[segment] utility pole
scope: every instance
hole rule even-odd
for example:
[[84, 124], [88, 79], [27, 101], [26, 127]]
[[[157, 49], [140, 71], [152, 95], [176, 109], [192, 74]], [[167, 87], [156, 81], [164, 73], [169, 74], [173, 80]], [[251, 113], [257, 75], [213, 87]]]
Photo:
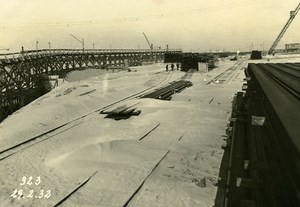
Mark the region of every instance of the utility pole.
[[38, 47], [39, 41], [36, 41], [36, 51], [38, 54]]
[[49, 48], [51, 51], [51, 42], [48, 42]]
[[72, 37], [82, 44], [82, 50], [84, 54], [84, 40], [82, 37], [82, 40], [81, 40], [75, 36], [71, 34], [70, 34]]

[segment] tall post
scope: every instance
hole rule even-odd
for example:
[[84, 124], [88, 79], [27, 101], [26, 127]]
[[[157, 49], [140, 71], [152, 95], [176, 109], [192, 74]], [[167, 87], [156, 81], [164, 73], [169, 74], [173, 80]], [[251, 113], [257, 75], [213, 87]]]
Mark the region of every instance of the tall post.
[[84, 48], [84, 39], [82, 39], [82, 43], [83, 51], [83, 54], [85, 49]]
[[36, 41], [36, 51], [38, 54], [38, 47], [39, 41]]
[[153, 61], [153, 44], [151, 44], [150, 51], [150, 60]]
[[169, 50], [169, 45], [167, 43], [166, 48], [167, 46], [167, 53]]

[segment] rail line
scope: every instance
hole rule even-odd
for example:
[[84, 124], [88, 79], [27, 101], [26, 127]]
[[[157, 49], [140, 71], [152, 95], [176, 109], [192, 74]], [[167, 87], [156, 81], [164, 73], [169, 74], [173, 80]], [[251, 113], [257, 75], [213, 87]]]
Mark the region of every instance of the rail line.
[[64, 203], [66, 200], [74, 194], [81, 188], [89, 182], [95, 175], [98, 171], [96, 171], [84, 181], [78, 186], [65, 196], [59, 201], [54, 205], [53, 206], [53, 207], [57, 207]]
[[181, 79], [182, 80], [190, 80], [192, 77], [194, 73], [194, 69], [190, 69]]
[[234, 65], [218, 75], [214, 78], [205, 84], [207, 85], [213, 83], [221, 84], [223, 83], [227, 84], [234, 76], [238, 70], [246, 65], [247, 61], [245, 60], [239, 60], [239, 61], [234, 64]]
[[[62, 204], [74, 194], [87, 184], [95, 175], [98, 171], [99, 170], [97, 170], [80, 184], [73, 189], [56, 203], [53, 207], [57, 207], [61, 205]], [[170, 148], [167, 152], [154, 167], [144, 180], [140, 186], [138, 188], [123, 206], [128, 204], [131, 200], [138, 192], [145, 182], [146, 180], [157, 167], [161, 162], [168, 154], [170, 152]], [[160, 123], [157, 124], [157, 125], [140, 138], [138, 140], [140, 141], [150, 134], [151, 133], [158, 127], [160, 126]], [[180, 141], [184, 135], [183, 133], [179, 138], [178, 141]]]
[[[167, 156], [171, 151], [176, 142], [174, 142], [174, 143], [167, 151], [164, 155], [155, 165], [143, 180], [139, 186], [134, 191], [131, 195], [122, 206], [123, 207], [127, 207], [128, 205], [132, 200], [138, 193], [143, 186], [147, 180], [160, 164]], [[66, 195], [56, 203], [53, 207], [57, 207], [59, 206], [72, 196], [74, 194], [87, 184], [98, 171], [98, 170], [96, 171], [79, 185], [77, 186], [73, 189]], [[147, 136], [159, 126], [160, 126], [160, 123], [158, 123], [158, 124], [143, 136], [142, 138], [138, 139], [140, 141]], [[177, 142], [180, 142], [182, 138], [183, 138], [185, 133], [183, 133], [177, 140]]]
[[[0, 151], [0, 161], [4, 160], [16, 154], [21, 151], [30, 147], [36, 144], [40, 143], [66, 131], [84, 122], [84, 118], [85, 118], [106, 109], [111, 107], [123, 101], [130, 100], [136, 98], [150, 90], [158, 86], [167, 80], [168, 77], [170, 76], [171, 72], [168, 72], [163, 80], [156, 84], [143, 90], [132, 95], [128, 96], [113, 103], [105, 106], [74, 119], [64, 123], [52, 129], [46, 131], [40, 134], [30, 138], [24, 141], [10, 147]], [[52, 135], [51, 134], [51, 133], [56, 133]], [[60, 130], [62, 131], [57, 131]], [[51, 136], [46, 136], [49, 135]]]

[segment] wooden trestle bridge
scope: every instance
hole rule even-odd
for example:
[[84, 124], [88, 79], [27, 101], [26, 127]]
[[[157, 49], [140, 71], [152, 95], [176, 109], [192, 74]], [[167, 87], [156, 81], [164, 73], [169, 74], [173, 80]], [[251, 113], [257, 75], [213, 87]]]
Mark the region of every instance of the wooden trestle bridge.
[[0, 122], [10, 114], [16, 110], [27, 104], [45, 93], [45, 91], [43, 83], [45, 75], [60, 75], [72, 70], [88, 68], [89, 67], [102, 68], [106, 68], [109, 66], [120, 66], [125, 65], [125, 59], [129, 66], [138, 65], [142, 62], [147, 62], [154, 61], [158, 62], [163, 61], [165, 52], [172, 53], [181, 53], [181, 50], [168, 50], [132, 49], [94, 49], [90, 50], [70, 49], [45, 49], [43, 50], [39, 50], [25, 51], [17, 53], [0, 54]]

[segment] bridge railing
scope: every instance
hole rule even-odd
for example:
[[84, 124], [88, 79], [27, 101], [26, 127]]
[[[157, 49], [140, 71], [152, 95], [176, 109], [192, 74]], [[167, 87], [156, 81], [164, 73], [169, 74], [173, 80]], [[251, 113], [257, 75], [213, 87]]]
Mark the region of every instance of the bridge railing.
[[[151, 51], [150, 49], [83, 49], [41, 49], [39, 50], [27, 50], [23, 52], [11, 53], [0, 54], [0, 60], [6, 60], [23, 58], [25, 56], [44, 56], [60, 54], [78, 54], [82, 53], [87, 54], [85, 53], [91, 54], [116, 53], [150, 53]], [[160, 49], [156, 49], [152, 50], [153, 53], [176, 52], [182, 52], [182, 50], [180, 49], [170, 49], [166, 50]]]

